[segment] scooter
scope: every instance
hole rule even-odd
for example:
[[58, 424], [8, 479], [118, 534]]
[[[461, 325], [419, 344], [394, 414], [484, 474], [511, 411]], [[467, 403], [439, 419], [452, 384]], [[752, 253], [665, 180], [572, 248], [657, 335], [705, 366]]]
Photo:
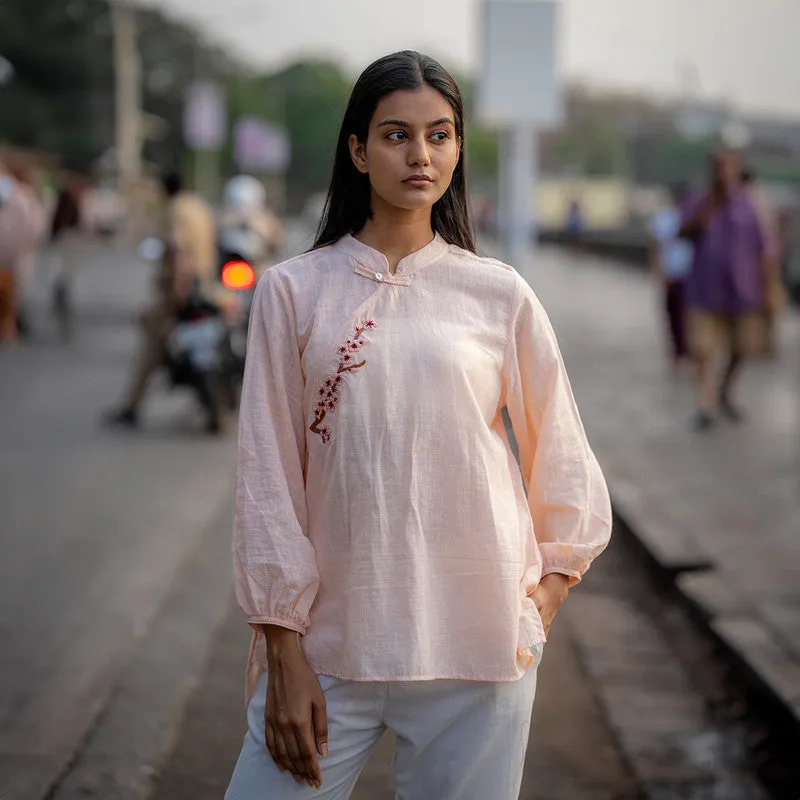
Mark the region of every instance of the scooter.
[[[224, 272], [223, 283], [225, 290], [204, 292], [196, 281], [187, 298], [175, 312], [174, 322], [167, 338], [164, 364], [172, 387], [187, 387], [193, 389], [206, 413], [208, 431], [219, 432], [224, 409], [235, 410], [238, 406], [244, 369], [244, 356], [246, 349], [246, 327], [250, 309], [236, 295], [255, 285], [255, 273], [248, 264], [233, 266]], [[163, 242], [151, 239], [140, 245], [140, 256], [147, 261], [157, 261], [163, 254]], [[227, 302], [227, 297], [232, 294], [236, 302]], [[240, 331], [244, 324], [244, 335]]]

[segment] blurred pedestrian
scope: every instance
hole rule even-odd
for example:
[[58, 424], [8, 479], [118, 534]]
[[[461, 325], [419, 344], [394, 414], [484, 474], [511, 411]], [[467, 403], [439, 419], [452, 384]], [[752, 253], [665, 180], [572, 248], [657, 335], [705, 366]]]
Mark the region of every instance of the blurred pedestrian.
[[565, 232], [568, 239], [572, 244], [578, 244], [585, 231], [585, 219], [581, 202], [578, 198], [574, 198], [570, 203], [568, 209], [565, 224]]
[[[168, 205], [163, 238], [165, 249], [155, 300], [140, 316], [142, 334], [141, 347], [130, 386], [121, 407], [108, 412], [104, 418], [107, 423], [132, 428], [138, 427], [140, 407], [152, 377], [165, 362], [167, 338], [177, 309], [196, 287], [203, 288], [215, 280], [218, 256], [215, 219], [210, 207], [197, 195], [185, 189], [181, 177], [173, 171], [163, 177], [162, 186]], [[208, 429], [214, 433], [219, 429], [219, 419], [213, 418], [207, 421]]]
[[83, 229], [83, 217], [81, 209], [81, 200], [83, 185], [77, 176], [66, 176], [57, 197], [50, 229], [51, 259], [53, 266], [52, 307], [54, 315], [58, 321], [64, 339], [68, 339], [73, 333], [74, 317], [74, 282], [84, 254]]
[[[756, 208], [741, 184], [741, 165], [738, 152], [722, 149], [713, 158], [710, 190], [689, 202], [684, 212], [681, 235], [695, 244], [693, 263], [687, 284], [690, 344], [698, 369], [698, 394], [699, 408], [695, 422], [696, 429], [703, 431], [713, 426], [718, 412], [735, 422], [743, 420], [743, 412], [734, 402], [734, 389], [746, 358], [764, 354], [768, 348], [769, 331], [764, 311], [767, 300], [765, 288], [774, 279], [775, 260], [772, 256], [768, 239]], [[723, 352], [728, 355], [721, 381], [716, 376], [716, 359]]]
[[788, 297], [784, 287], [781, 267], [784, 245], [778, 211], [769, 200], [759, 183], [757, 173], [751, 168], [744, 168], [741, 174], [742, 187], [749, 197], [755, 208], [768, 241], [768, 246], [763, 258], [768, 262], [765, 268], [765, 301], [764, 312], [766, 319], [766, 352], [773, 355], [776, 351], [776, 329], [778, 320], [788, 304]]
[[251, 175], [238, 175], [228, 181], [225, 187], [223, 208], [220, 216], [219, 231], [220, 249], [227, 258], [239, 257], [249, 261], [261, 273], [263, 269], [271, 265], [285, 244], [285, 233], [280, 220], [268, 204], [266, 189], [261, 181]]
[[653, 216], [649, 228], [653, 243], [651, 260], [655, 275], [662, 289], [663, 301], [671, 344], [671, 359], [674, 371], [681, 372], [689, 364], [689, 355], [686, 337], [686, 281], [692, 265], [693, 250], [691, 243], [679, 237], [682, 220], [682, 209], [687, 197], [687, 185], [678, 184], [671, 188], [670, 202]]
[[[609, 541], [611, 514], [604, 478], [586, 440], [552, 328], [536, 295], [513, 268], [475, 254], [465, 171], [463, 101], [456, 83], [439, 63], [410, 50], [380, 59], [365, 70], [355, 86], [340, 131], [326, 209], [313, 251], [267, 270], [255, 294], [241, 410], [234, 538], [237, 597], [255, 633], [249, 673], [249, 732], [225, 798], [345, 798], [386, 727], [398, 733], [394, 775], [397, 797], [444, 800], [515, 800], [519, 793], [538, 669], [547, 632], [568, 592]], [[507, 406], [519, 446], [521, 473], [514, 459], [500, 410]]]
[[17, 182], [10, 173], [4, 163], [0, 161], [0, 343], [15, 343], [18, 337], [17, 322], [18, 300], [18, 265], [28, 243], [28, 235], [26, 223], [25, 206], [20, 194]]
[[29, 300], [38, 271], [41, 248], [46, 236], [49, 217], [44, 201], [37, 188], [35, 172], [25, 165], [20, 165], [11, 171], [16, 183], [16, 190], [23, 209], [26, 231], [26, 239], [25, 244], [17, 260], [16, 273], [18, 292], [17, 325], [20, 334], [24, 335], [28, 332], [30, 324], [28, 309]]

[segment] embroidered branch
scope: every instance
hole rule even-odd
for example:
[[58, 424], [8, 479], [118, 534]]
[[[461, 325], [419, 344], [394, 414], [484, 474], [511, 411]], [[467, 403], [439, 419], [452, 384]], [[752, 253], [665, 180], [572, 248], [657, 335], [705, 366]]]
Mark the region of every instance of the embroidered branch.
[[360, 322], [354, 326], [354, 335], [338, 348], [337, 353], [339, 360], [339, 366], [336, 374], [325, 378], [318, 390], [318, 395], [314, 411], [315, 419], [309, 429], [320, 436], [323, 443], [329, 443], [332, 434], [329, 426], [324, 423], [326, 416], [336, 410], [339, 402], [345, 374], [357, 372], [366, 364], [366, 360], [358, 361], [357, 355], [368, 342], [363, 336], [366, 331], [376, 329], [376, 323], [370, 319]]

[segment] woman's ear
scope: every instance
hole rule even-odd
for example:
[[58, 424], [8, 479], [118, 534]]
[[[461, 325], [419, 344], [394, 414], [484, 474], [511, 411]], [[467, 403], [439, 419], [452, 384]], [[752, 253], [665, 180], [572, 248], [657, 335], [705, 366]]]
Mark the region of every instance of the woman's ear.
[[357, 169], [363, 174], [368, 174], [368, 169], [366, 155], [366, 143], [360, 141], [354, 134], [349, 137], [349, 147], [352, 161]]

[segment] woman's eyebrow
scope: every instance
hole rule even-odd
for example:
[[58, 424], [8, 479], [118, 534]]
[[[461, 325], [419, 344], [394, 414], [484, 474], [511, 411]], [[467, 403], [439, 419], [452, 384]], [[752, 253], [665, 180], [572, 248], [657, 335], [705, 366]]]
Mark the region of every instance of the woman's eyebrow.
[[[388, 119], [377, 124], [377, 127], [391, 126], [408, 128], [412, 127], [411, 124], [405, 121], [392, 119]], [[454, 121], [450, 118], [444, 117], [437, 120], [427, 123], [426, 128], [434, 127], [438, 125], [447, 124], [455, 127]]]

